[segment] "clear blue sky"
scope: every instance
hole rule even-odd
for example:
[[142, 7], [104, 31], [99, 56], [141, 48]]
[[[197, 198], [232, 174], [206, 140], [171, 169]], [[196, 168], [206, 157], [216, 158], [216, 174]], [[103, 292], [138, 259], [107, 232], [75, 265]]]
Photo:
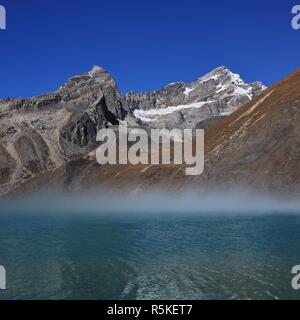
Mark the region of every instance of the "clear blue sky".
[[191, 81], [220, 65], [225, 65], [248, 81], [262, 80], [268, 86], [300, 66], [300, 30], [296, 31], [291, 28], [291, 8], [298, 1], [280, 0], [181, 0], [105, 0], [50, 0], [0, 0], [0, 4], [5, 5], [7, 12], [7, 31], [0, 30], [0, 97], [27, 97], [54, 90], [64, 83], [70, 76], [87, 71], [97, 64], [108, 70], [113, 76], [123, 93], [129, 90], [142, 91], [156, 89], [176, 80]]

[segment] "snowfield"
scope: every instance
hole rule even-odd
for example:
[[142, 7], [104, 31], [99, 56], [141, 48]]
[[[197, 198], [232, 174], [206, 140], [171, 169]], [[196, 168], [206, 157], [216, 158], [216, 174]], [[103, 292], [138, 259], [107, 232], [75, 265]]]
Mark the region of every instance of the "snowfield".
[[197, 102], [199, 103], [195, 103], [184, 105], [172, 106], [165, 108], [158, 109], [142, 110], [135, 110], [134, 113], [135, 117], [139, 119], [144, 122], [150, 122], [154, 121], [156, 117], [158, 117], [174, 113], [174, 112], [179, 111], [186, 109], [195, 108], [195, 109], [199, 108], [211, 102]]

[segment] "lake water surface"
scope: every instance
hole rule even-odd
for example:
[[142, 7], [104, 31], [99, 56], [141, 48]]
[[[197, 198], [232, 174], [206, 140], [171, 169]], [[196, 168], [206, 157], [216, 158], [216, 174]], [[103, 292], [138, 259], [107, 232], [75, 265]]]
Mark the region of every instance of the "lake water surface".
[[291, 270], [294, 265], [300, 264], [300, 215], [246, 215], [214, 214], [188, 215], [182, 214], [152, 215], [135, 215], [55, 214], [1, 213], [0, 215], [0, 262], [7, 270], [7, 291], [0, 291], [0, 299], [289, 299], [300, 299], [300, 291], [293, 290], [291, 286], [292, 275]]

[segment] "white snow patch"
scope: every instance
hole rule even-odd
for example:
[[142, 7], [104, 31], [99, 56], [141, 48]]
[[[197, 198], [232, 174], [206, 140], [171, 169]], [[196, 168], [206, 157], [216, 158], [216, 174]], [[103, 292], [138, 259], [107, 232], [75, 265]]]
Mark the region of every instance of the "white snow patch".
[[250, 101], [251, 99], [252, 101], [253, 95], [251, 92], [251, 88], [247, 89], [245, 89], [241, 87], [239, 87], [239, 86], [235, 88], [234, 94], [239, 95], [243, 95], [248, 97]]
[[198, 103], [194, 103], [185, 105], [172, 106], [165, 108], [158, 109], [142, 110], [135, 110], [134, 113], [135, 117], [139, 119], [144, 122], [151, 122], [155, 120], [155, 117], [158, 117], [174, 113], [174, 112], [179, 111], [184, 109], [199, 108], [209, 103], [210, 102], [196, 102]]
[[88, 72], [89, 76], [92, 77], [96, 74], [103, 70], [102, 68], [96, 65], [97, 66], [94, 66], [92, 70]]
[[211, 76], [210, 73], [208, 74], [203, 77], [198, 80], [200, 80], [199, 84], [201, 84], [207, 82], [211, 80], [217, 81], [220, 77], [221, 76], [220, 74], [218, 75]]
[[186, 87], [184, 93], [187, 97], [190, 93], [191, 92], [195, 89], [193, 88]]
[[223, 91], [228, 89], [228, 86], [227, 86], [220, 84], [217, 86], [218, 91], [215, 93], [217, 94]]

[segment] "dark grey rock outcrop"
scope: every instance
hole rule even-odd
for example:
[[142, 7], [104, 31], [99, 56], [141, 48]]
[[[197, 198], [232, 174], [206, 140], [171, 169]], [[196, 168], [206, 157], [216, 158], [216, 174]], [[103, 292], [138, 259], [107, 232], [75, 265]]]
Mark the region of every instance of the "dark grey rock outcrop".
[[54, 169], [70, 160], [80, 158], [96, 148], [96, 134], [99, 129], [118, 124], [119, 120], [123, 120], [127, 114], [125, 101], [109, 73], [99, 67], [95, 67], [89, 72], [73, 77], [63, 86], [55, 92], [27, 99], [8, 99], [0, 101], [0, 193], [4, 193], [19, 184], [45, 171]]

